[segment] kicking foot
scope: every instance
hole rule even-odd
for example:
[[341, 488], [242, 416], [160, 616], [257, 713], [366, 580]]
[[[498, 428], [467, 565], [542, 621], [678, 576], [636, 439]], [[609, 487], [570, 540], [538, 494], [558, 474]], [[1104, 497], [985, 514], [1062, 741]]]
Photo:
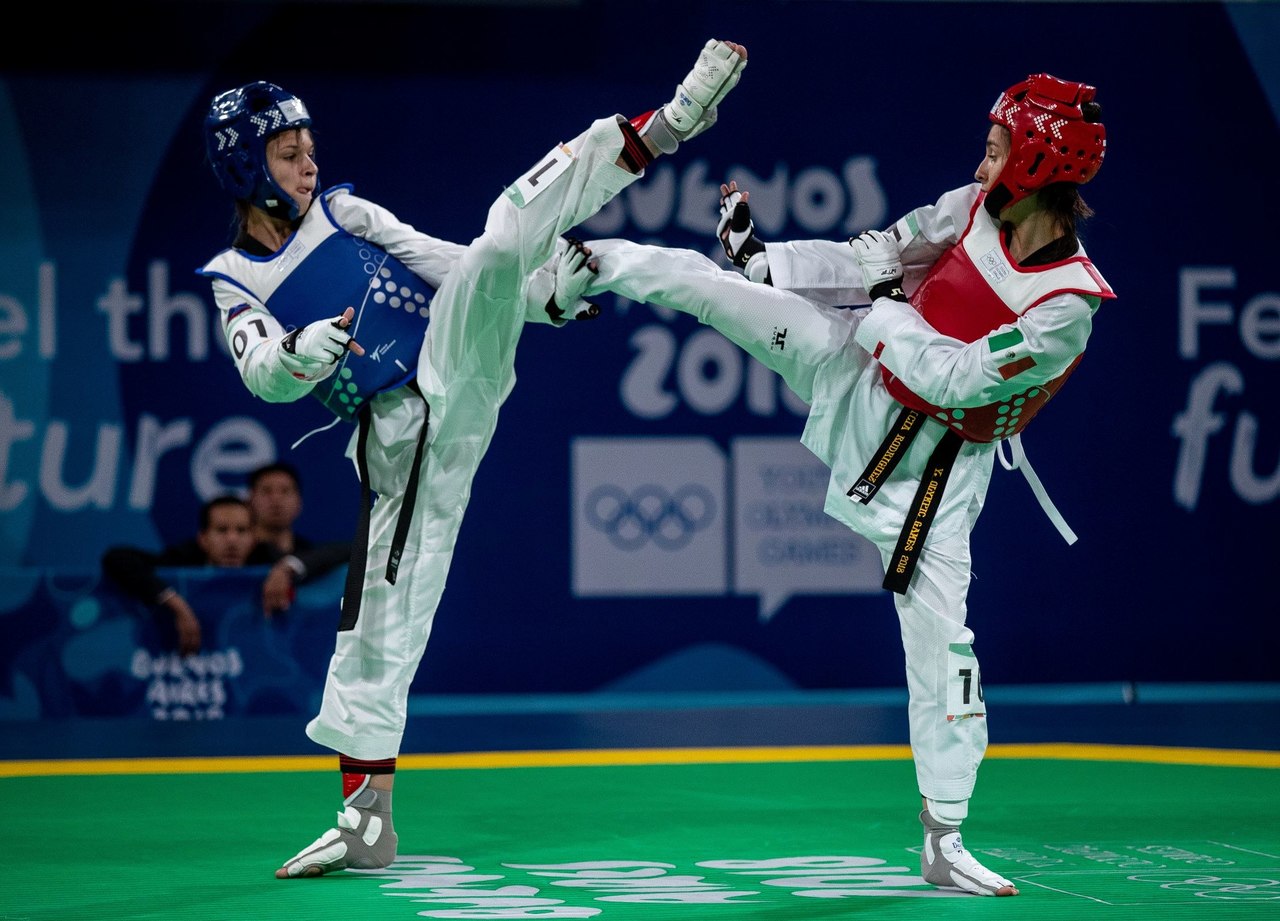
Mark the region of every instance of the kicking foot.
[[925, 881], [937, 887], [960, 889], [974, 894], [993, 896], [1016, 896], [1020, 892], [1011, 882], [983, 866], [964, 848], [958, 827], [939, 824], [925, 809], [920, 816], [925, 829], [923, 849], [921, 855], [921, 872]]
[[375, 869], [388, 866], [396, 856], [398, 838], [391, 822], [391, 792], [366, 787], [344, 800], [344, 811], [337, 813], [337, 827], [330, 829], [274, 872], [277, 879], [313, 877], [346, 869]]
[[640, 129], [640, 133], [654, 143], [662, 153], [672, 154], [681, 142], [696, 136], [715, 123], [719, 103], [737, 83], [747, 63], [747, 49], [736, 43], [710, 40], [703, 48], [694, 67], [677, 87], [673, 99], [656, 111]]

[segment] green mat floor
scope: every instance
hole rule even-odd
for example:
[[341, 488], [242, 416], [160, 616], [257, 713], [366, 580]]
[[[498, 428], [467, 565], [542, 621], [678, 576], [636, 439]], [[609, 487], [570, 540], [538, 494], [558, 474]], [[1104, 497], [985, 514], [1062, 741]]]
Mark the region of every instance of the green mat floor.
[[1280, 770], [1272, 753], [1253, 766], [1206, 764], [1009, 756], [988, 758], [964, 832], [969, 849], [1019, 884], [1023, 895], [1012, 899], [981, 898], [932, 889], [918, 878], [918, 803], [910, 760], [871, 749], [840, 760], [782, 760], [628, 764], [625, 750], [584, 766], [401, 767], [394, 796], [401, 856], [386, 870], [342, 873], [317, 879], [276, 881], [272, 870], [331, 824], [341, 796], [336, 769], [315, 769], [316, 759], [278, 759], [262, 771], [251, 761], [157, 762], [144, 773], [46, 773], [38, 763], [0, 765], [5, 855], [0, 864], [0, 921], [256, 921], [260, 919], [403, 921], [420, 918], [595, 918], [604, 921], [788, 921], [854, 918], [1151, 919], [1280, 919]]

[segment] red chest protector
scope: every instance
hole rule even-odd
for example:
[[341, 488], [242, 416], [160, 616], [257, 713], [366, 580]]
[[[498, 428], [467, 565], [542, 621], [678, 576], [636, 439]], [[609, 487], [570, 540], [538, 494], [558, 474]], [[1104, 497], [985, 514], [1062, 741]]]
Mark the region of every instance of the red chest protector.
[[[1086, 257], [1080, 256], [1061, 262], [1024, 269], [1011, 260], [998, 229], [981, 208], [983, 196], [979, 196], [970, 213], [969, 223], [959, 241], [938, 260], [909, 300], [936, 331], [969, 344], [987, 336], [992, 352], [1000, 352], [1003, 336], [1021, 337], [1016, 333], [992, 334], [1002, 326], [1014, 323], [1021, 315], [1050, 298], [1066, 292], [1108, 298], [1115, 295]], [[986, 443], [1006, 438], [1022, 430], [1075, 369], [1082, 357], [1081, 353], [1059, 377], [999, 402], [977, 407], [949, 408], [934, 406], [911, 391], [886, 368], [883, 372], [885, 385], [895, 399], [953, 428], [964, 440]], [[1003, 366], [999, 369], [1007, 379], [1035, 364], [1030, 356]]]

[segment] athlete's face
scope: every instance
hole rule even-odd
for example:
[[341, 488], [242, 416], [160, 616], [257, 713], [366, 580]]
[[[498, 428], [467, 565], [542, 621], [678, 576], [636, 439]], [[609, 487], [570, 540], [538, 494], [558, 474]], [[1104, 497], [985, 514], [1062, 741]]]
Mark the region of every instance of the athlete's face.
[[210, 509], [209, 526], [198, 534], [198, 542], [213, 566], [223, 567], [239, 567], [245, 565], [254, 544], [250, 510], [247, 506], [236, 504], [224, 504]]
[[983, 191], [989, 191], [1006, 164], [1010, 151], [1010, 138], [1008, 130], [1000, 125], [992, 124], [987, 137], [985, 153], [975, 174], [975, 179], [981, 184]]
[[305, 214], [311, 202], [316, 187], [318, 170], [315, 160], [315, 146], [309, 128], [286, 130], [268, 139], [266, 147], [267, 163], [272, 177], [291, 197], [297, 205], [299, 214]]

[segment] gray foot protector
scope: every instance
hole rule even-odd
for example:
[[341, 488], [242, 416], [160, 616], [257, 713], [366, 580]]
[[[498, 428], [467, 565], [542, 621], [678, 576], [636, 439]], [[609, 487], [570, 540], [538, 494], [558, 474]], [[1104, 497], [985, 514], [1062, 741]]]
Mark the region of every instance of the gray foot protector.
[[348, 869], [375, 869], [388, 866], [396, 856], [398, 840], [391, 820], [391, 792], [366, 788], [346, 801], [344, 810], [337, 815], [337, 827], [331, 829], [284, 864], [288, 877], [313, 876]]
[[960, 889], [977, 895], [1017, 895], [1017, 889], [1010, 881], [984, 867], [964, 848], [958, 827], [939, 824], [925, 809], [919, 816], [925, 830], [923, 848], [921, 854], [921, 872], [925, 881], [935, 886]]

